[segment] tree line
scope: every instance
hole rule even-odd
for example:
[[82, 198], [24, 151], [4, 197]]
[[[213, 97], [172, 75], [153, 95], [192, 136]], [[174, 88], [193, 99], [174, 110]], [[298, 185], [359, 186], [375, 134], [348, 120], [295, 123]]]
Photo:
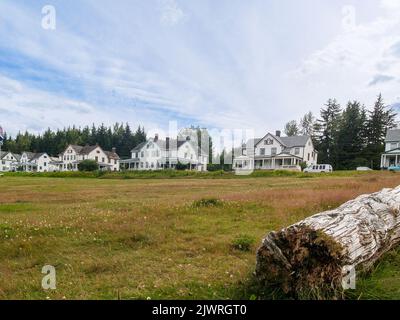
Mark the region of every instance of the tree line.
[[136, 130], [132, 130], [128, 123], [124, 124], [120, 123], [116, 123], [108, 127], [103, 124], [96, 127], [93, 123], [92, 127], [86, 126], [82, 128], [78, 128], [74, 126], [55, 131], [48, 129], [42, 134], [35, 135], [28, 132], [22, 133], [18, 133], [14, 138], [6, 134], [3, 149], [19, 154], [25, 151], [40, 152], [45, 152], [52, 156], [58, 156], [70, 144], [83, 145], [92, 145], [99, 144], [100, 147], [108, 151], [115, 147], [120, 157], [130, 157], [130, 151], [136, 146], [146, 140], [146, 135], [144, 127], [139, 126]]
[[321, 163], [331, 164], [336, 170], [345, 170], [354, 169], [359, 166], [367, 166], [376, 169], [380, 169], [380, 158], [385, 149], [384, 144], [387, 130], [396, 127], [396, 117], [397, 115], [393, 109], [385, 105], [381, 93], [370, 110], [364, 105], [358, 101], [349, 101], [343, 109], [336, 99], [329, 99], [320, 112], [320, 116], [317, 120], [311, 112], [307, 113], [299, 122], [292, 120], [285, 125], [284, 131], [287, 136], [302, 135], [308, 135], [312, 137], [316, 148], [318, 152], [318, 162]]

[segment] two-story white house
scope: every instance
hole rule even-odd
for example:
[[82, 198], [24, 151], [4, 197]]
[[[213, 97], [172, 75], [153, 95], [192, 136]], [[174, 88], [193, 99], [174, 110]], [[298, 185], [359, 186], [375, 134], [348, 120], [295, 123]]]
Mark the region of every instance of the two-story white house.
[[50, 162], [52, 161], [51, 160], [50, 156], [46, 153], [23, 152], [17, 165], [17, 170], [19, 170], [27, 172], [47, 172], [54, 171], [54, 167], [53, 166]]
[[154, 138], [151, 138], [135, 147], [131, 152], [131, 159], [121, 160], [121, 167], [125, 170], [153, 170], [176, 169], [178, 163], [187, 165], [190, 170], [206, 171], [208, 162], [208, 153], [204, 149], [200, 148], [198, 142], [192, 140], [190, 136], [184, 137], [179, 137], [176, 139], [171, 139], [167, 137], [165, 140], [159, 139], [157, 133]]
[[93, 160], [97, 162], [99, 166], [100, 170], [119, 171], [119, 163], [120, 159], [114, 147], [112, 151], [105, 151], [98, 145], [92, 146], [86, 145], [88, 146], [69, 145], [64, 152], [59, 155], [59, 161], [58, 163], [60, 171], [78, 171], [78, 164], [84, 160]]
[[21, 157], [22, 156], [8, 151], [1, 151], [0, 154], [0, 172], [5, 172], [16, 171], [18, 167], [19, 161]]
[[381, 156], [381, 167], [382, 169], [386, 169], [392, 166], [395, 166], [400, 164], [400, 129], [391, 129], [393, 130], [388, 130], [387, 133], [385, 141], [385, 151]]
[[233, 169], [245, 169], [278, 170], [278, 169], [301, 170], [300, 163], [306, 163], [307, 166], [317, 164], [318, 158], [318, 153], [315, 148], [312, 140], [310, 136], [303, 136], [281, 137], [281, 132], [277, 130], [275, 135], [268, 133], [262, 138], [258, 138], [250, 140], [236, 153], [233, 162]]

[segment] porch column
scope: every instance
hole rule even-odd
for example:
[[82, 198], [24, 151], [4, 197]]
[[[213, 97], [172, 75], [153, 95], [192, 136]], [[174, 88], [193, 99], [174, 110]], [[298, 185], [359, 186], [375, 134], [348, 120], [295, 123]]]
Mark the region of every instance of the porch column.
[[274, 157], [272, 160], [272, 169], [275, 169], [276, 167], [276, 162]]
[[396, 158], [395, 163], [396, 167], [398, 164], [398, 156], [397, 154], [395, 160]]

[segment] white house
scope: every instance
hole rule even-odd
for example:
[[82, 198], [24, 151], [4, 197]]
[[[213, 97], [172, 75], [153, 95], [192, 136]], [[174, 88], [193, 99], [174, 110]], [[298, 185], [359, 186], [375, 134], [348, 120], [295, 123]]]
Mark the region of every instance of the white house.
[[400, 163], [400, 129], [391, 129], [393, 130], [388, 130], [385, 141], [385, 151], [381, 156], [381, 167], [382, 169], [386, 169], [390, 167], [391, 166], [399, 165]]
[[27, 172], [46, 172], [55, 171], [53, 165], [51, 164], [51, 160], [50, 156], [46, 153], [41, 153], [23, 152], [17, 165], [17, 170], [19, 170]]
[[180, 136], [176, 139], [171, 139], [167, 137], [165, 140], [159, 139], [157, 133], [154, 138], [151, 138], [135, 147], [131, 152], [131, 159], [121, 160], [121, 168], [127, 170], [152, 170], [175, 169], [178, 163], [186, 164], [190, 170], [206, 171], [208, 162], [208, 153], [204, 149], [200, 147], [198, 142], [193, 140], [191, 136]]
[[96, 161], [99, 165], [100, 170], [119, 171], [119, 163], [120, 159], [114, 147], [112, 151], [105, 151], [98, 145], [92, 146], [86, 145], [88, 146], [69, 145], [64, 152], [60, 154], [58, 163], [60, 171], [78, 171], [78, 164], [84, 160], [92, 160]]
[[233, 162], [233, 169], [251, 169], [274, 170], [280, 169], [301, 170], [300, 164], [304, 162], [308, 166], [317, 164], [318, 154], [314, 147], [313, 142], [310, 136], [303, 136], [281, 137], [280, 131], [277, 131], [275, 135], [268, 133], [262, 138], [258, 138], [250, 141], [243, 145], [242, 149], [236, 152]]
[[8, 151], [1, 151], [0, 154], [0, 172], [3, 172], [16, 171], [18, 167], [19, 162], [21, 155], [16, 154]]

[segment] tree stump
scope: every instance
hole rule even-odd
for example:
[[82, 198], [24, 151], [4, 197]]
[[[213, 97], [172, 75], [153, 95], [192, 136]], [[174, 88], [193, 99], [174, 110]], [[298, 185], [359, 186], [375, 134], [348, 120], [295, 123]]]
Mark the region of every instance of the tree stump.
[[400, 239], [400, 187], [393, 189], [385, 189], [379, 192], [368, 195], [363, 195], [342, 205], [336, 209], [317, 214], [278, 232], [272, 232], [267, 235], [257, 253], [256, 276], [263, 286], [273, 287], [277, 286], [286, 293], [298, 298], [342, 298], [343, 290], [342, 283], [351, 268], [357, 272], [366, 271], [386, 252], [399, 243]]

